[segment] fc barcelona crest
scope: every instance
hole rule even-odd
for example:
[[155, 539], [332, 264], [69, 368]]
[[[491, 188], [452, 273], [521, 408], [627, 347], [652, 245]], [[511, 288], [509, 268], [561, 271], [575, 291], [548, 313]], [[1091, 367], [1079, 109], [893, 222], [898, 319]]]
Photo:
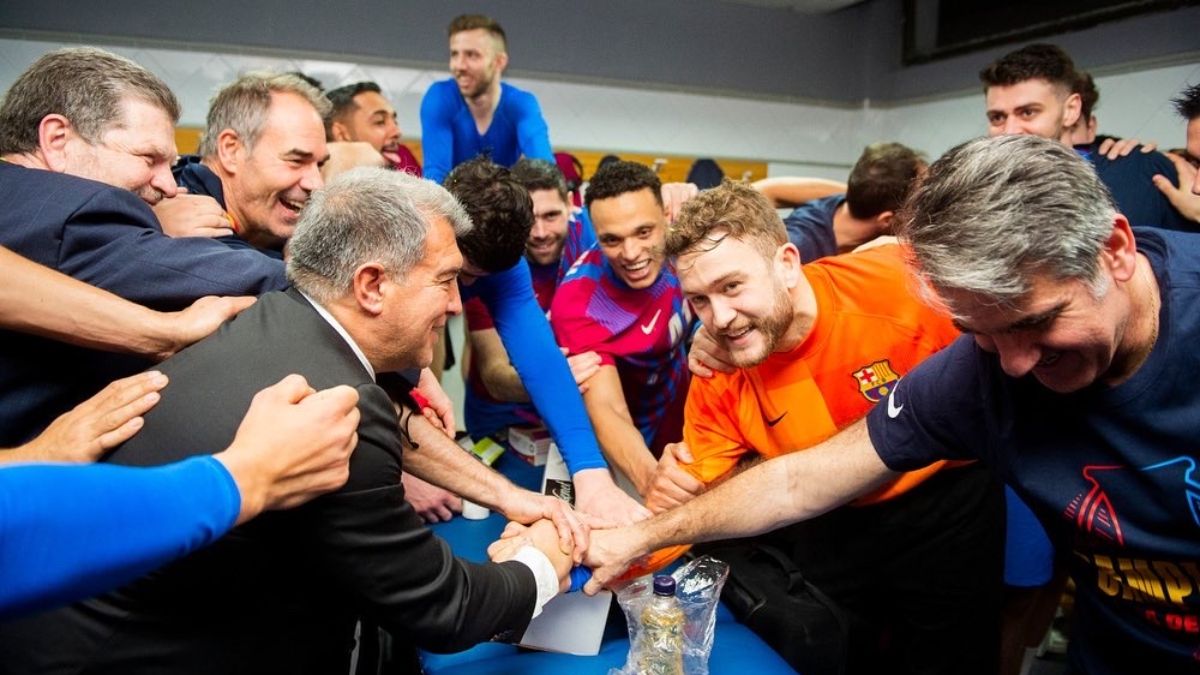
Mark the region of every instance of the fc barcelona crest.
[[887, 397], [894, 385], [901, 378], [892, 368], [888, 360], [884, 359], [867, 365], [852, 373], [864, 397], [872, 403], [876, 403]]

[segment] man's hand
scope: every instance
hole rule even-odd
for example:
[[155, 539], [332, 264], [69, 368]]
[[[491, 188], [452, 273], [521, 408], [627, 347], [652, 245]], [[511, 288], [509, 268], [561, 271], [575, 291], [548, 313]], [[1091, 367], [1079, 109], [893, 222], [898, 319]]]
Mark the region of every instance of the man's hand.
[[543, 519], [553, 522], [559, 538], [559, 548], [572, 553], [576, 563], [580, 562], [589, 544], [589, 528], [564, 500], [548, 495], [541, 495], [524, 489], [514, 489], [507, 494], [498, 510], [511, 520], [525, 524], [531, 524]]
[[655, 514], [677, 507], [699, 495], [706, 489], [706, 485], [683, 469], [679, 464], [692, 462], [693, 458], [685, 443], [666, 444], [646, 494], [646, 505]]
[[1153, 152], [1157, 149], [1157, 144], [1153, 142], [1149, 142], [1144, 144], [1138, 139], [1122, 139], [1106, 138], [1100, 145], [1098, 149], [1099, 154], [1111, 160], [1115, 160], [1128, 155], [1132, 153], [1137, 146], [1141, 145], [1141, 153], [1146, 154]]
[[434, 523], [452, 520], [455, 513], [462, 513], [462, 499], [448, 491], [433, 485], [407, 472], [403, 472], [401, 480], [404, 487], [406, 500], [410, 503], [425, 523]]
[[341, 141], [328, 143], [329, 158], [321, 168], [322, 179], [327, 183], [338, 175], [354, 168], [366, 166], [386, 168], [390, 164], [371, 144], [364, 142], [347, 142]]
[[674, 222], [678, 216], [685, 202], [698, 195], [699, 187], [692, 183], [668, 183], [662, 185], [661, 192], [663, 206], [668, 222]]
[[592, 543], [585, 557], [584, 564], [591, 568], [592, 576], [586, 583], [583, 590], [586, 595], [594, 595], [608, 586], [622, 575], [628, 568], [642, 556], [641, 526], [636, 525], [628, 527], [593, 531]]
[[132, 437], [144, 425], [142, 415], [156, 404], [160, 397], [157, 392], [167, 385], [167, 377], [155, 370], [114, 381], [91, 398], [55, 419], [39, 436], [28, 443], [13, 450], [0, 452], [0, 462], [35, 461], [86, 463], [95, 462], [108, 451]]
[[713, 339], [706, 326], [702, 326], [694, 334], [688, 355], [688, 363], [690, 371], [698, 377], [707, 378], [711, 377], [715, 371], [726, 373], [732, 373], [736, 368], [730, 361], [730, 354]]
[[457, 429], [454, 415], [453, 404], [436, 377], [429, 368], [425, 368], [420, 371], [420, 376], [416, 388], [424, 397], [440, 422], [441, 428], [453, 439]]
[[1161, 175], [1155, 175], [1152, 179], [1155, 185], [1167, 198], [1175, 209], [1181, 213], [1185, 218], [1194, 222], [1200, 222], [1200, 196], [1193, 192], [1196, 186], [1197, 174], [1197, 169], [1184, 159], [1172, 153], [1165, 153], [1177, 169], [1178, 177], [1178, 186], [1174, 185], [1165, 177]]
[[171, 237], [222, 237], [234, 234], [231, 221], [218, 202], [210, 196], [188, 194], [186, 188], [180, 187], [175, 197], [162, 199], [152, 207], [164, 233]]
[[599, 356], [595, 351], [584, 352], [579, 354], [568, 356], [568, 349], [560, 346], [560, 350], [566, 358], [576, 383], [581, 394], [588, 390], [587, 380], [597, 373], [602, 362]]
[[263, 510], [290, 508], [344, 485], [349, 475], [349, 456], [357, 444], [357, 430], [360, 414], [357, 408], [358, 392], [349, 386], [340, 386], [315, 393], [302, 376], [290, 375], [278, 383], [256, 394], [229, 448], [215, 456], [230, 472], [238, 486], [242, 502], [238, 522], [244, 522]]
[[572, 478], [575, 489], [575, 502], [579, 513], [585, 516], [590, 526], [597, 527], [612, 527], [630, 524], [649, 517], [651, 512], [619, 488], [614, 482], [608, 470], [604, 468], [582, 470], [574, 474]]
[[158, 360], [163, 360], [186, 347], [210, 335], [221, 325], [256, 302], [256, 298], [251, 296], [230, 297], [209, 296], [198, 299], [186, 309], [176, 312], [162, 313], [162, 320], [166, 326], [165, 333], [171, 337], [167, 345], [159, 352], [154, 355]]
[[499, 539], [488, 547], [489, 558], [494, 562], [502, 562], [512, 559], [520, 548], [527, 545], [535, 547], [544, 553], [551, 563], [559, 579], [559, 592], [565, 592], [570, 586], [570, 571], [577, 557], [576, 552], [561, 549], [554, 525], [547, 520], [540, 520], [528, 526], [515, 522], [510, 522]]

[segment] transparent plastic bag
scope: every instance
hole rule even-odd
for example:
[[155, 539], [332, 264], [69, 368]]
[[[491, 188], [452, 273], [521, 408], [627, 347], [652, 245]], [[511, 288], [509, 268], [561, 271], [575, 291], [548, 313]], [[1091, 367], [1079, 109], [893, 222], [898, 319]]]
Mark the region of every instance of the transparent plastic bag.
[[[722, 588], [728, 575], [728, 564], [704, 555], [672, 573], [676, 586], [675, 597], [683, 616], [682, 654], [679, 660], [670, 652], [676, 648], [671, 637], [658, 626], [651, 626], [649, 636], [642, 620], [648, 609], [655, 614], [652, 576], [641, 577], [617, 592], [617, 599], [626, 617], [630, 638], [630, 651], [623, 669], [611, 669], [608, 675], [672, 675], [679, 672], [683, 675], [707, 675], [715, 628], [715, 615]], [[674, 664], [681, 664], [681, 672]]]

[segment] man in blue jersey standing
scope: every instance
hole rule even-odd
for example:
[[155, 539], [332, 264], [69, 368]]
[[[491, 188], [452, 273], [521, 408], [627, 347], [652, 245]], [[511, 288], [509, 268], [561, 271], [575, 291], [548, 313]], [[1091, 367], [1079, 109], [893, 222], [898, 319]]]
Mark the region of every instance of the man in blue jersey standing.
[[531, 93], [501, 82], [501, 76], [508, 63], [506, 37], [503, 28], [493, 19], [480, 15], [463, 15], [454, 19], [449, 26], [450, 70], [453, 77], [433, 84], [427, 91], [421, 103], [422, 144], [426, 178], [441, 183], [456, 165], [484, 153], [499, 165], [510, 167], [522, 156], [554, 161], [548, 136], [548, 129], [536, 99]]

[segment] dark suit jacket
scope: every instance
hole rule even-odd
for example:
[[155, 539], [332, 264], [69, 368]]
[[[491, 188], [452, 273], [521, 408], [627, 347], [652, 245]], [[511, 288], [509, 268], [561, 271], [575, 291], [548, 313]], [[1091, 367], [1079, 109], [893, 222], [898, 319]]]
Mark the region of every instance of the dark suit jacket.
[[171, 380], [160, 403], [147, 415], [144, 429], [109, 458], [115, 463], [152, 466], [227, 447], [255, 391], [295, 371], [319, 389], [344, 383], [356, 387], [360, 395], [359, 445], [353, 453], [347, 486], [291, 511], [267, 513], [238, 528], [212, 546], [116, 592], [61, 610], [0, 626], [0, 671], [15, 673], [347, 673], [354, 619], [362, 614], [401, 638], [433, 650], [457, 650], [497, 635], [520, 635], [529, 621], [537, 594], [532, 573], [520, 563], [477, 565], [455, 559], [446, 544], [426, 529], [404, 497], [395, 410], [341, 337], [297, 292], [270, 293], [211, 337], [161, 364]]
[[[220, 243], [202, 238], [172, 239], [164, 235], [151, 209], [131, 192], [86, 179], [0, 162], [0, 244], [27, 258], [128, 299], [158, 309], [177, 310], [206, 295], [257, 295], [286, 286], [283, 264], [251, 250], [235, 251]], [[16, 446], [40, 432], [54, 417], [91, 395], [113, 379], [135, 373], [148, 365], [143, 360], [107, 355], [24, 334], [0, 331], [0, 447]]]

